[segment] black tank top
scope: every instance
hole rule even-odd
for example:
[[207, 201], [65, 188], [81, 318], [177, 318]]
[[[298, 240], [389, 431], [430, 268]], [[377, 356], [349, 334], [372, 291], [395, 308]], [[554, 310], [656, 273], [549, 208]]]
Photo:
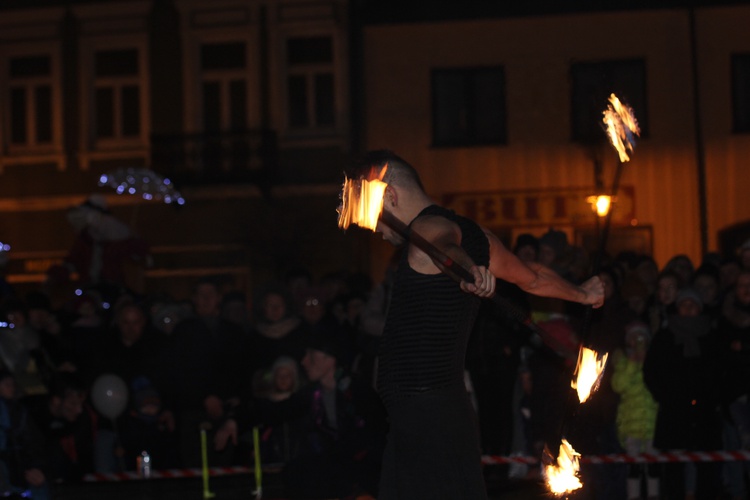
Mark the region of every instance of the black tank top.
[[[446, 387], [463, 382], [463, 375], [467, 342], [475, 320], [481, 299], [476, 296], [461, 290], [458, 283], [445, 274], [421, 274], [412, 269], [408, 262], [408, 251], [404, 251], [396, 272], [389, 309], [381, 342], [378, 372], [378, 389], [385, 404], [390, 405], [403, 398], [419, 394], [429, 390]], [[486, 236], [477, 224], [442, 207], [431, 205], [423, 210], [418, 216], [433, 215], [442, 216], [458, 224], [461, 231], [461, 246], [476, 264], [487, 266], [489, 262], [489, 243]]]

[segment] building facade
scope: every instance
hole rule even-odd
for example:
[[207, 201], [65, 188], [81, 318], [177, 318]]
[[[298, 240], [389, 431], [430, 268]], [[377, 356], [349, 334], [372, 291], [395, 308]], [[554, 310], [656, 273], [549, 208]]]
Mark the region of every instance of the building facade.
[[364, 27], [363, 42], [367, 148], [391, 148], [419, 168], [429, 194], [460, 212], [472, 215], [512, 243], [519, 233], [543, 234], [551, 227], [567, 232], [570, 241], [597, 251], [596, 217], [585, 200], [589, 195], [612, 192], [620, 159], [602, 129], [602, 116], [612, 92], [632, 107], [643, 131], [630, 161], [621, 167], [607, 250], [611, 255], [625, 249], [653, 255], [661, 267], [675, 254], [687, 254], [697, 265], [709, 250], [729, 254], [750, 235], [750, 181], [744, 173], [750, 153], [750, 81], [749, 74], [750, 38], [746, 37], [750, 6], [740, 5], [591, 12], [559, 12], [552, 15], [530, 14], [459, 19], [433, 14], [428, 18], [386, 15]]
[[[150, 245], [154, 264], [130, 273], [131, 287], [183, 294], [189, 282], [203, 275], [224, 274], [234, 277], [236, 286], [250, 289], [296, 266], [307, 266], [317, 274], [367, 266], [357, 237], [339, 232], [334, 220], [344, 162], [352, 158], [349, 92], [349, 16], [346, 1], [208, 0], [128, 0], [123, 1], [11, 2], [0, 7], [0, 207], [0, 240], [12, 246], [5, 274], [16, 286], [35, 286], [43, 281], [49, 268], [64, 261], [76, 234], [66, 219], [67, 211], [96, 193], [105, 197], [107, 208]], [[103, 175], [121, 175], [124, 169], [148, 169], [178, 186], [185, 205], [144, 198], [138, 180], [131, 195], [98, 184]]]

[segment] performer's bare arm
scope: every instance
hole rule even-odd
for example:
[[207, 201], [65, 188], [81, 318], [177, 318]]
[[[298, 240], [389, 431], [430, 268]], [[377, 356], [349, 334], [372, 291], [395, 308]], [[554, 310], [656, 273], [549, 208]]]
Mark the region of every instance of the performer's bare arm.
[[538, 296], [557, 298], [592, 306], [596, 308], [600, 307], [604, 301], [604, 295], [603, 286], [598, 276], [594, 276], [579, 286], [574, 284], [563, 278], [552, 270], [538, 263], [525, 264], [514, 254], [508, 250], [494, 234], [486, 230], [484, 231], [490, 243], [490, 270], [494, 276], [515, 284], [525, 291]]
[[[474, 283], [461, 282], [461, 288], [482, 297], [488, 297], [494, 295], [497, 277], [515, 284], [528, 293], [546, 297], [551, 297], [599, 307], [603, 304], [603, 287], [599, 278], [595, 277], [578, 286], [564, 279], [550, 269], [536, 263], [528, 265], [520, 261], [513, 253], [509, 251], [495, 235], [484, 229], [490, 244], [490, 267], [477, 266], [460, 246], [461, 232], [457, 224], [442, 217], [420, 217], [412, 223], [413, 230], [429, 241], [461, 266], [472, 271], [475, 277]], [[426, 274], [436, 274], [442, 271], [430, 257], [414, 245], [409, 245], [409, 262], [412, 268], [418, 272]]]

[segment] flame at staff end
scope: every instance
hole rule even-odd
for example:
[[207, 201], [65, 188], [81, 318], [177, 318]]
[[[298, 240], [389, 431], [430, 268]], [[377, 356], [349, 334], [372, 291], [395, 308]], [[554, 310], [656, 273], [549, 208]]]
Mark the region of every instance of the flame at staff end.
[[[562, 439], [560, 446], [556, 464], [543, 465], [543, 473], [547, 487], [551, 493], [560, 496], [570, 493], [575, 490], [580, 489], [583, 485], [578, 475], [579, 469], [579, 455], [566, 439]], [[545, 455], [548, 460], [554, 461], [549, 450], [545, 447]]]
[[577, 391], [580, 404], [584, 402], [589, 398], [590, 394], [598, 388], [608, 357], [608, 352], [601, 355], [595, 351], [585, 347], [581, 347], [575, 371], [576, 377], [571, 383], [571, 387]]
[[626, 162], [630, 160], [629, 152], [633, 153], [635, 145], [635, 140], [634, 136], [640, 136], [640, 129], [632, 109], [627, 106], [622, 104], [615, 94], [611, 94], [609, 100], [610, 103], [607, 108], [603, 113], [603, 122], [606, 126], [606, 131], [610, 141], [617, 151], [619, 155], [620, 162]]
[[337, 210], [338, 214], [338, 226], [345, 230], [352, 224], [375, 231], [382, 209], [383, 199], [387, 183], [382, 181], [387, 169], [387, 164], [377, 174], [374, 169], [367, 178], [355, 179], [345, 178], [341, 194], [341, 202]]

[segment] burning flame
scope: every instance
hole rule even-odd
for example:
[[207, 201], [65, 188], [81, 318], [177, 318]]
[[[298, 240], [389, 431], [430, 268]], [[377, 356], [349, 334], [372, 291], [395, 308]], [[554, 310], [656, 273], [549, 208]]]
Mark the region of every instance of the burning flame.
[[582, 487], [582, 482], [578, 476], [579, 468], [579, 460], [580, 454], [574, 450], [567, 440], [562, 439], [556, 464], [544, 465], [543, 472], [547, 486], [550, 492], [556, 495], [561, 495], [569, 493]]
[[601, 355], [595, 351], [585, 347], [581, 347], [575, 371], [576, 377], [571, 383], [571, 387], [577, 391], [580, 403], [584, 402], [589, 398], [590, 394], [598, 388], [606, 363], [608, 356], [608, 352]]
[[621, 162], [626, 162], [630, 160], [629, 152], [633, 152], [635, 144], [634, 136], [640, 136], [640, 129], [631, 108], [622, 104], [615, 94], [611, 94], [609, 100], [610, 104], [603, 113], [604, 116], [603, 121], [606, 126], [606, 131], [610, 141], [617, 151]]
[[387, 184], [382, 181], [387, 169], [387, 164], [377, 173], [373, 170], [370, 174], [368, 179], [350, 179], [345, 177], [341, 195], [341, 203], [337, 210], [339, 214], [338, 222], [339, 228], [346, 229], [352, 224], [375, 231], [382, 209], [384, 195]]

